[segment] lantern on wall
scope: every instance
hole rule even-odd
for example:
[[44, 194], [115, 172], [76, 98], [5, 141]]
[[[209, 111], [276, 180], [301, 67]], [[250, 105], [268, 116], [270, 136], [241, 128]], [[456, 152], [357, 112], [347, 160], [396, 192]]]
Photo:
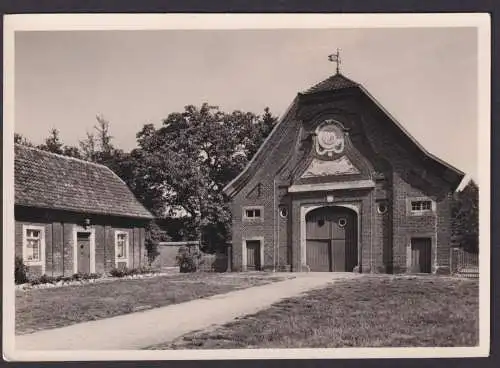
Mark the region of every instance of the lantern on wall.
[[85, 218], [83, 222], [83, 226], [85, 229], [91, 225], [91, 221], [90, 218]]

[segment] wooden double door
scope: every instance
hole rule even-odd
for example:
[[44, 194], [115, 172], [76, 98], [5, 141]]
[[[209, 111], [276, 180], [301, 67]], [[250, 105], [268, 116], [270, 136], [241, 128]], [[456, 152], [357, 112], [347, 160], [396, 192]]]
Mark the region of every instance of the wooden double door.
[[306, 215], [306, 261], [311, 271], [340, 272], [352, 272], [354, 268], [358, 263], [357, 218], [357, 214], [351, 210], [344, 207], [322, 207], [312, 211]]

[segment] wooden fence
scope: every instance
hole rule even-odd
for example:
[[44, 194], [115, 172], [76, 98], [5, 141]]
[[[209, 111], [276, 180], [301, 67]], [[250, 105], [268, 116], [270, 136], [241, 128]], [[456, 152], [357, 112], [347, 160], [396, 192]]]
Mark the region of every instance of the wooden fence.
[[471, 253], [467, 252], [460, 248], [450, 248], [450, 268], [452, 275], [469, 278], [479, 278], [479, 255], [476, 253]]

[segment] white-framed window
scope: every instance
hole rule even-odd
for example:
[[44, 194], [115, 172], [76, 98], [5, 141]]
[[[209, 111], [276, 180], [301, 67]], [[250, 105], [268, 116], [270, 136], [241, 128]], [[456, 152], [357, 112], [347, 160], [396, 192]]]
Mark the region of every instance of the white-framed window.
[[263, 207], [261, 206], [254, 206], [250, 207], [243, 207], [243, 219], [247, 221], [262, 221], [263, 219]]
[[411, 210], [412, 212], [419, 211], [431, 211], [432, 209], [432, 201], [428, 200], [421, 200], [417, 201], [412, 201], [411, 204]]
[[27, 225], [23, 225], [23, 260], [25, 264], [30, 265], [44, 265], [45, 255], [45, 228], [42, 226]]
[[122, 262], [127, 262], [128, 258], [129, 244], [129, 236], [128, 232], [124, 231], [116, 231], [115, 234], [115, 263]]
[[436, 208], [435, 201], [429, 198], [410, 198], [407, 205], [409, 214], [412, 215], [426, 215], [435, 212]]

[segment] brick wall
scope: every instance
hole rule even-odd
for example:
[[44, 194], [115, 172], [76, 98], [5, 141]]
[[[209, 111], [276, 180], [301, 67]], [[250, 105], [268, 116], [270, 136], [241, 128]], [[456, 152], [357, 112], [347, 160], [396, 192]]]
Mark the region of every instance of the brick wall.
[[[348, 100], [320, 101], [300, 107], [295, 118], [284, 122], [259, 168], [233, 199], [232, 205], [233, 239], [233, 270], [242, 270], [242, 243], [245, 238], [260, 236], [264, 238], [264, 266], [272, 267], [273, 261], [280, 265], [289, 263], [294, 271], [305, 270], [301, 256], [300, 224], [301, 206], [313, 203], [327, 205], [325, 192], [285, 195], [287, 186], [292, 183], [293, 173], [307, 157], [309, 150], [314, 149], [307, 140], [308, 135], [322, 119], [331, 118], [339, 120], [349, 129], [349, 136], [352, 141], [352, 161], [359, 167], [368, 168], [369, 174], [376, 182], [376, 189], [355, 193], [351, 191], [333, 193], [336, 201], [346, 203], [361, 203], [361, 233], [358, 240], [360, 251], [362, 272], [405, 272], [409, 260], [407, 256], [412, 237], [425, 235], [432, 239], [433, 272], [445, 272], [449, 266], [450, 216], [450, 194], [454, 189], [440, 177], [432, 163], [422, 161], [422, 154], [388, 117], [365, 98], [348, 96]], [[408, 210], [409, 198], [429, 198], [436, 203], [435, 212], [422, 216], [413, 216]], [[264, 220], [259, 223], [244, 223], [242, 216], [243, 206], [263, 206]], [[279, 216], [279, 206], [283, 204], [288, 206], [288, 218], [284, 219]], [[377, 213], [377, 205], [382, 202], [387, 205], [388, 211], [384, 214]]]

